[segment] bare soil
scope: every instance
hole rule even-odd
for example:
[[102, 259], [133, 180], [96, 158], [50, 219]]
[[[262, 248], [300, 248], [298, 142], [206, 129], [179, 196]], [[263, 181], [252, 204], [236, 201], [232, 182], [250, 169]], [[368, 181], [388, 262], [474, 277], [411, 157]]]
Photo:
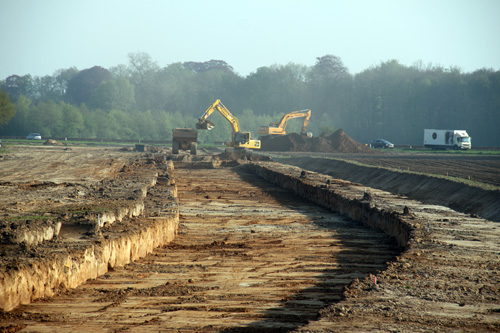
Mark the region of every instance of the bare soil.
[[306, 136], [295, 133], [291, 133], [283, 136], [277, 135], [269, 135], [261, 138], [262, 151], [296, 152], [303, 152], [344, 153], [354, 153], [377, 154], [377, 151], [357, 142], [349, 136], [341, 128], [331, 135], [315, 137], [310, 138]]
[[[331, 177], [340, 167], [323, 158], [306, 160], [307, 168], [257, 161], [268, 158], [227, 154], [220, 156], [176, 156], [174, 176], [179, 192], [181, 222], [178, 236], [174, 241], [151, 254], [124, 267], [117, 267], [75, 289], [60, 288], [54, 296], [43, 298], [0, 314], [0, 331], [52, 332], [57, 331], [272, 331], [328, 332], [333, 331], [500, 331], [500, 224], [476, 215], [459, 213], [441, 204], [416, 200], [407, 195], [365, 184], [361, 176], [344, 164], [344, 175], [357, 174], [358, 185]], [[173, 200], [166, 194], [136, 217], [126, 218], [99, 231], [94, 228], [97, 214], [134, 204], [154, 172], [165, 172], [165, 152], [139, 153], [111, 148], [70, 148], [62, 147], [14, 147], [0, 159], [0, 186], [1, 268], [4, 272], [51, 255], [55, 249], [74, 249], [86, 242], [98, 242], [106, 231], [118, 233], [141, 225], [142, 216], [155, 216]], [[320, 188], [329, 180], [330, 190], [348, 197], [363, 198], [363, 193], [369, 193], [371, 208], [402, 213], [404, 206], [410, 211], [405, 217], [425, 236], [412, 240], [405, 249], [400, 249], [390, 237], [329, 211], [242, 170], [227, 168], [247, 162], [266, 163]], [[409, 167], [433, 173], [451, 173], [457, 161], [436, 157], [426, 160], [406, 157], [351, 154], [350, 158], [369, 164], [395, 168]], [[499, 166], [496, 161], [470, 158], [466, 168], [474, 179], [493, 185], [497, 182]], [[56, 230], [59, 222], [61, 227], [56, 237], [28, 241], [18, 236], [29, 234], [29, 229]], [[402, 178], [382, 181], [389, 187], [398, 188]], [[387, 168], [373, 168], [376, 172], [385, 177]], [[161, 191], [161, 182], [149, 192]], [[470, 193], [464, 192], [462, 200], [470, 200]], [[437, 190], [429, 188], [428, 196]]]
[[302, 155], [294, 157], [277, 159], [284, 163], [299, 166], [306, 169], [339, 178], [361, 183], [367, 186], [399, 194], [426, 203], [443, 205], [474, 216], [479, 216], [494, 221], [500, 222], [500, 187], [496, 186], [500, 183], [500, 156], [435, 156], [411, 154], [397, 154], [392, 153], [379, 155], [345, 154], [324, 154], [320, 157], [310, 157]]

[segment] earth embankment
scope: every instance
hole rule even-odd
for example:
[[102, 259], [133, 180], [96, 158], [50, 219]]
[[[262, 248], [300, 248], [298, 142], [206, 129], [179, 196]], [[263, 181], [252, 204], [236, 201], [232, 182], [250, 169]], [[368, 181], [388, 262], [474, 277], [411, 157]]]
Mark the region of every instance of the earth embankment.
[[[458, 211], [479, 216], [494, 221], [500, 222], [500, 189], [489, 190], [481, 187], [469, 185], [443, 177], [407, 172], [403, 169], [397, 170], [378, 167], [372, 167], [334, 158], [297, 157], [277, 159], [281, 162], [334, 177], [360, 183], [366, 186], [384, 190], [426, 203], [446, 206]], [[451, 160], [450, 164], [455, 163]], [[441, 171], [446, 170], [444, 167]]]

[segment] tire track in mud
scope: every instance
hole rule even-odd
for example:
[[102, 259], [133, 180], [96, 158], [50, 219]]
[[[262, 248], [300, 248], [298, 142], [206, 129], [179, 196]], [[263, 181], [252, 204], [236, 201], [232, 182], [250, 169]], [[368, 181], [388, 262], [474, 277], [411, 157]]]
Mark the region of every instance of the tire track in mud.
[[40, 301], [22, 307], [21, 312], [29, 313], [28, 331], [113, 331], [126, 330], [181, 331], [232, 331], [293, 330], [318, 317], [319, 311], [341, 299], [343, 287], [356, 278], [363, 278], [384, 268], [399, 252], [389, 237], [332, 213], [250, 174], [226, 169], [184, 169], [178, 164], [175, 171], [181, 208], [181, 222], [177, 238], [170, 244], [158, 249], [152, 254], [122, 268], [118, 268], [76, 289], [54, 298]]

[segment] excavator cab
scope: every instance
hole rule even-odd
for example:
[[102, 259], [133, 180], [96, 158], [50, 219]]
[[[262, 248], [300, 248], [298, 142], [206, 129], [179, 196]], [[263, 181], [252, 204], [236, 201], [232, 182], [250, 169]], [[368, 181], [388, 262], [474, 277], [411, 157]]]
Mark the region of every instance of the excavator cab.
[[244, 144], [250, 141], [251, 137], [249, 132], [238, 132], [234, 134], [234, 141], [239, 144]]

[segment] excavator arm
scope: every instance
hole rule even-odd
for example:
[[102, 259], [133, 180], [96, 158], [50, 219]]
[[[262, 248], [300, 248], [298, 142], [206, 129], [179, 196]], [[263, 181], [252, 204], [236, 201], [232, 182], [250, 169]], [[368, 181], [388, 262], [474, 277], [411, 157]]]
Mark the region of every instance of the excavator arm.
[[294, 111], [284, 115], [278, 123], [272, 123], [268, 126], [263, 126], [258, 129], [258, 134], [269, 135], [286, 135], [286, 128], [288, 120], [296, 118], [304, 117], [304, 120], [301, 132], [302, 135], [308, 135], [307, 131], [306, 133], [307, 126], [311, 116], [311, 110], [306, 109], [304, 110]]
[[216, 110], [220, 112], [226, 120], [227, 120], [231, 123], [233, 133], [240, 132], [240, 128], [238, 120], [236, 119], [222, 103], [220, 100], [216, 100], [204, 113], [200, 119], [199, 117], [199, 121], [196, 125], [197, 129], [204, 129], [211, 130], [216, 126], [211, 122], [206, 119]]
[[218, 111], [224, 118], [230, 122], [232, 129], [232, 141], [226, 145], [236, 148], [245, 148], [260, 149], [260, 140], [252, 140], [249, 132], [241, 132], [239, 123], [236, 117], [233, 116], [220, 100], [216, 100], [204, 113], [196, 125], [196, 129], [202, 129], [209, 130], [213, 129], [215, 125], [207, 119], [214, 111]]

